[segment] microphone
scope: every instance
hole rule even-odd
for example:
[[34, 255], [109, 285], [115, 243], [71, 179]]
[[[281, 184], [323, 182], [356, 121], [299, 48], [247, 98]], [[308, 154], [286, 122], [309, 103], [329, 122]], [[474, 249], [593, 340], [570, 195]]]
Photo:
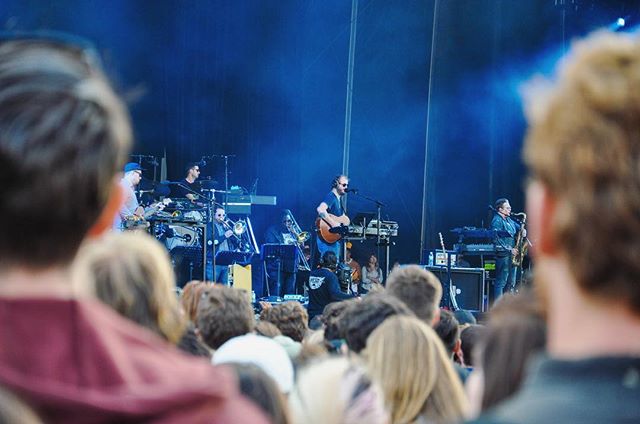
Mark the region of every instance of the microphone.
[[345, 189], [345, 192], [348, 193], [352, 193], [357, 194], [359, 190], [355, 188], [349, 188]]

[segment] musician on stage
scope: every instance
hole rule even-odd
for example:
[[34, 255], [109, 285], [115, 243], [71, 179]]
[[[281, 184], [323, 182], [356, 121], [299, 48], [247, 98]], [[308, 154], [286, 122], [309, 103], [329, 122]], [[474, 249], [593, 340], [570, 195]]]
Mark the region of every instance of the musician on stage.
[[124, 175], [120, 182], [123, 198], [123, 202], [119, 212], [114, 220], [113, 229], [117, 231], [122, 231], [124, 228], [124, 221], [128, 218], [136, 216], [140, 217], [144, 217], [144, 210], [140, 206], [134, 189], [140, 182], [142, 178], [142, 172], [143, 170], [139, 164], [131, 161], [124, 166]]
[[[199, 163], [195, 162], [189, 162], [186, 167], [186, 175], [184, 179], [180, 181], [180, 185], [176, 186], [174, 190], [174, 197], [186, 198], [194, 202], [198, 196], [191, 191], [195, 191], [195, 181], [199, 178], [200, 172]], [[189, 188], [190, 190], [185, 189]]]
[[[286, 268], [283, 264], [273, 260], [266, 261], [267, 274], [270, 292], [269, 293], [276, 296], [283, 296], [286, 294], [296, 294], [296, 272]], [[265, 235], [265, 243], [274, 244], [280, 244], [293, 245], [298, 243], [290, 228], [293, 223], [289, 210], [284, 209], [280, 217], [280, 222], [269, 227]], [[279, 280], [280, 285], [276, 284]]]
[[[333, 180], [331, 190], [325, 197], [323, 201], [318, 205], [317, 210], [318, 216], [323, 220], [331, 227], [338, 227], [342, 224], [349, 225], [350, 221], [346, 215], [341, 200], [347, 192], [349, 181], [347, 175], [337, 175]], [[337, 241], [333, 243], [327, 243], [318, 236], [317, 243], [318, 250], [321, 257], [328, 251], [334, 252], [338, 258], [340, 257], [341, 243]], [[334, 216], [342, 219], [337, 220]]]
[[[215, 253], [222, 251], [229, 251], [234, 250], [232, 246], [234, 234], [229, 225], [226, 224], [226, 213], [225, 209], [221, 207], [217, 207], [215, 210], [212, 236], [215, 247]], [[228, 266], [224, 265], [216, 265], [213, 271], [208, 259], [207, 268], [207, 279], [216, 282], [227, 285], [228, 283]]]
[[494, 205], [494, 216], [491, 223], [491, 229], [507, 235], [502, 236], [496, 235], [494, 241], [496, 252], [495, 263], [496, 261], [496, 272], [494, 284], [494, 303], [505, 292], [509, 292], [515, 288], [515, 284], [517, 269], [512, 263], [512, 259], [518, 252], [515, 246], [515, 237], [520, 228], [520, 224], [511, 218], [511, 206], [507, 198], [499, 198]]

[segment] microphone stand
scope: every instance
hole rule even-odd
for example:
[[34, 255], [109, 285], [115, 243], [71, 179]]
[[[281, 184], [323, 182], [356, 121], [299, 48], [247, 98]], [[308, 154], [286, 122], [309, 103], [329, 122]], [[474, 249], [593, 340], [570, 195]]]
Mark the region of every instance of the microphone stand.
[[227, 202], [227, 197], [229, 189], [228, 180], [229, 175], [228, 164], [228, 159], [231, 158], [236, 157], [236, 155], [212, 155], [207, 158], [223, 158], [224, 160], [224, 174], [225, 184], [224, 195], [224, 199], [223, 203], [226, 208]]
[[139, 165], [143, 165], [142, 164], [143, 159], [146, 159], [149, 164], [154, 167], [153, 176], [153, 182], [157, 182], [156, 178], [157, 176], [157, 168], [159, 164], [156, 157], [152, 155], [138, 155], [134, 154], [129, 156], [133, 157], [131, 158], [136, 158]]
[[[383, 206], [387, 206], [384, 203], [376, 199], [358, 193], [358, 191], [352, 191], [350, 193], [376, 204], [377, 211], [376, 213], [377, 217], [376, 228], [376, 235], [377, 257], [380, 258], [380, 246], [384, 246], [386, 247], [385, 251], [386, 255], [385, 260], [385, 282], [389, 272], [389, 267], [390, 245], [391, 243], [389, 238], [384, 239], [381, 236], [381, 210]], [[366, 227], [365, 230], [366, 233]]]

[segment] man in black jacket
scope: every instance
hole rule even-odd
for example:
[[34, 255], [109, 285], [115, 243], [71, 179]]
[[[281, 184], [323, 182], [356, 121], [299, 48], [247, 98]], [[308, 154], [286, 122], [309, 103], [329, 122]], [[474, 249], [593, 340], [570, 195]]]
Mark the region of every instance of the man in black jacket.
[[327, 251], [323, 254], [319, 268], [311, 272], [309, 279], [309, 302], [308, 311], [310, 320], [317, 315], [321, 315], [324, 309], [329, 303], [352, 298], [352, 294], [343, 293], [340, 289], [339, 281], [335, 273], [337, 262], [337, 255], [332, 251]]
[[513, 266], [512, 260], [512, 256], [518, 253], [515, 247], [515, 237], [520, 228], [520, 224], [511, 218], [511, 206], [507, 198], [501, 198], [496, 201], [494, 206], [496, 212], [491, 223], [491, 229], [496, 230], [497, 234], [503, 234], [503, 236], [496, 235], [494, 242], [496, 250], [496, 274], [494, 284], [494, 302], [506, 291], [514, 289], [516, 276], [517, 268]]

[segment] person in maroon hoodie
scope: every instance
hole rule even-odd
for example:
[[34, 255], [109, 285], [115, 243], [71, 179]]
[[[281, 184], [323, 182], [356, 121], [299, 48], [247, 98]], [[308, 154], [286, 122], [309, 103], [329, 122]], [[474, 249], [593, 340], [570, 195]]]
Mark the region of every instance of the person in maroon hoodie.
[[151, 332], [124, 319], [97, 301], [84, 296], [81, 284], [74, 285], [70, 277], [70, 267], [82, 242], [107, 231], [121, 203], [117, 171], [122, 167], [130, 146], [131, 130], [126, 110], [100, 71], [97, 57], [89, 48], [69, 46], [63, 39], [22, 39], [0, 40], [0, 179], [3, 191], [0, 197], [0, 213], [6, 225], [0, 238], [0, 385], [16, 394], [38, 413], [45, 422], [154, 422], [263, 423], [267, 421], [253, 405], [239, 394], [235, 377], [226, 369], [212, 367], [207, 361], [186, 356]]

